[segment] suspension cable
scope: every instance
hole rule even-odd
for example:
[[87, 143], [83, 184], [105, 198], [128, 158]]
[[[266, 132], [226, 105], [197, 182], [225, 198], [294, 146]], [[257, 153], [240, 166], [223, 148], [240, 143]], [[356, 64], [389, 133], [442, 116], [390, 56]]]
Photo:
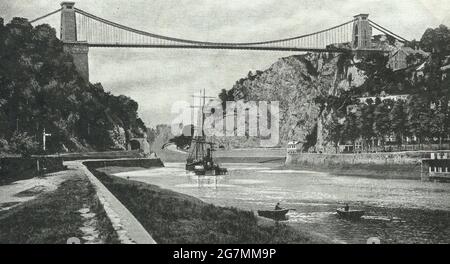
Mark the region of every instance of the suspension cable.
[[383, 27], [376, 23], [370, 20], [369, 21], [372, 26], [384, 33], [392, 36], [399, 40], [404, 42], [408, 42], [409, 41], [404, 38]]
[[61, 11], [63, 9], [61, 8], [59, 9], [54, 11], [43, 16], [37, 18], [30, 21], [29, 22], [29, 23], [33, 23], [45, 18], [50, 16]]
[[97, 21], [103, 23], [107, 24], [114, 27], [127, 31], [141, 35], [160, 39], [184, 43], [202, 45], [209, 45], [232, 46], [244, 46], [257, 45], [270, 44], [284, 42], [303, 38], [326, 32], [354, 22], [354, 19], [345, 23], [323, 30], [316, 32], [295, 37], [275, 40], [267, 41], [242, 43], [231, 43], [211, 42], [191, 40], [178, 38], [169, 37], [161, 35], [155, 34], [132, 28], [101, 18], [79, 9], [75, 8], [75, 11], [80, 14]]

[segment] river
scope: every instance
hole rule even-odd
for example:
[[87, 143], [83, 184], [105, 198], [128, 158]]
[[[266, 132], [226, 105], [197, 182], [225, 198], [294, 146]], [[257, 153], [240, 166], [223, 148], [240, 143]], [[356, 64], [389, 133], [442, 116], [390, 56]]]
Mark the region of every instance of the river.
[[[229, 175], [214, 177], [201, 177], [186, 173], [182, 163], [167, 163], [165, 168], [157, 168], [146, 170], [119, 173], [114, 175], [152, 184], [196, 197], [206, 202], [221, 206], [230, 206], [250, 210], [271, 209], [279, 201], [283, 207], [296, 209], [288, 214], [289, 218], [286, 222], [294, 227], [300, 226], [347, 243], [366, 243], [367, 239], [373, 237], [380, 239], [381, 243], [450, 243], [450, 184], [426, 182], [411, 180], [379, 179], [349, 176], [337, 176], [321, 172], [281, 169], [279, 164], [223, 164], [229, 171]], [[351, 221], [339, 218], [335, 212], [337, 207], [342, 207], [347, 202], [352, 209], [363, 209], [367, 212], [360, 221]]]

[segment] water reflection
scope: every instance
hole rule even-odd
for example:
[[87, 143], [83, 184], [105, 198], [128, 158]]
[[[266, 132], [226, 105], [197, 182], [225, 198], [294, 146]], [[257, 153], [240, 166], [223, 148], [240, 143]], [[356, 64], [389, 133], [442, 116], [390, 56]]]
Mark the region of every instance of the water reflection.
[[[232, 206], [252, 211], [270, 209], [280, 200], [284, 207], [297, 209], [288, 214], [287, 223], [293, 226], [306, 226], [316, 231], [337, 239], [352, 243], [365, 243], [369, 237], [379, 237], [382, 243], [450, 243], [450, 184], [443, 184], [410, 180], [375, 179], [371, 178], [338, 176], [318, 172], [290, 170], [280, 170], [277, 165], [243, 164], [224, 164], [230, 171], [229, 175], [216, 177], [198, 176], [185, 172], [183, 163], [172, 163], [163, 168], [121, 173], [117, 176], [138, 180], [197, 197], [207, 202], [223, 206]], [[338, 217], [334, 210], [347, 202], [355, 209], [363, 209], [367, 214], [358, 221], [349, 221]]]

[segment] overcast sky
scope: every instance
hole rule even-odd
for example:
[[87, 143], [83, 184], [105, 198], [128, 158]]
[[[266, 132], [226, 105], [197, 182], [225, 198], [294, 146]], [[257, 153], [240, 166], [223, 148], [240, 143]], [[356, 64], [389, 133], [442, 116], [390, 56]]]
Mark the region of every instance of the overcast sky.
[[[450, 0], [444, 0], [308, 0], [107, 0], [77, 0], [76, 7], [98, 16], [135, 28], [154, 33], [175, 37], [207, 41], [242, 42], [276, 39], [295, 36], [316, 31], [348, 21], [357, 13], [369, 13], [372, 20], [408, 39], [419, 38], [428, 27], [435, 27], [442, 23], [450, 25]], [[189, 101], [191, 94], [205, 87], [207, 94], [216, 96], [220, 90], [231, 88], [235, 81], [247, 74], [249, 70], [264, 70], [281, 57], [292, 55], [292, 53], [280, 52], [189, 50], [134, 49], [110, 49], [90, 48], [90, 74], [91, 82], [101, 82], [106, 90], [130, 96], [139, 103], [141, 116], [148, 126], [155, 126], [159, 123], [170, 123], [173, 117], [170, 111], [173, 102], [177, 100]], [[14, 16], [33, 18], [43, 15], [59, 8], [59, 1], [49, 0], [0, 0], [0, 16], [8, 21]], [[59, 29], [59, 15], [44, 21]]]

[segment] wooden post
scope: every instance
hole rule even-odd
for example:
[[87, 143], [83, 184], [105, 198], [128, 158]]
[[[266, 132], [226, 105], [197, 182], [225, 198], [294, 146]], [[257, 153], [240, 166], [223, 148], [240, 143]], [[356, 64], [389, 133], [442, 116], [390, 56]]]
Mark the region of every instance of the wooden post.
[[46, 134], [45, 129], [44, 127], [43, 132], [43, 151], [46, 151], [46, 137], [48, 137], [52, 135], [50, 134]]

